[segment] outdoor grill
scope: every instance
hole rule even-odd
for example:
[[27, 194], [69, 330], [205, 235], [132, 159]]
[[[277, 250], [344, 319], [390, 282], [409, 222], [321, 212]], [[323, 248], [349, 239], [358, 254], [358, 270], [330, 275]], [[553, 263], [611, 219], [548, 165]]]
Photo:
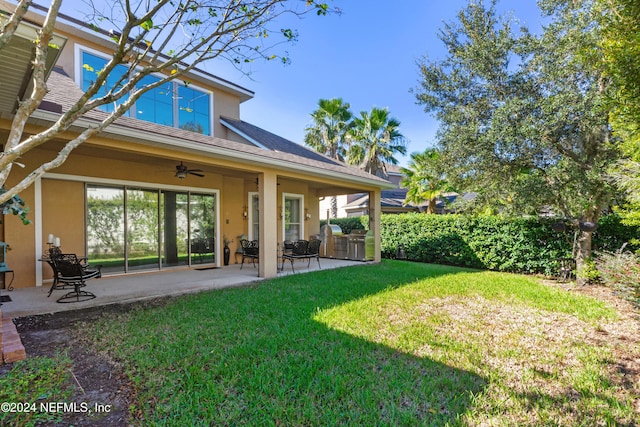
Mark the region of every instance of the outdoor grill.
[[322, 244], [320, 254], [320, 256], [328, 258], [347, 259], [348, 253], [348, 236], [343, 235], [342, 229], [336, 224], [327, 224], [321, 228], [321, 236]]
[[351, 260], [364, 261], [366, 260], [365, 253], [365, 239], [367, 231], [355, 229], [347, 236], [348, 246], [348, 253], [347, 257]]
[[321, 228], [321, 232], [319, 237], [322, 241], [320, 256], [325, 258], [346, 259], [360, 261], [369, 261], [374, 259], [374, 239], [373, 232], [365, 230], [354, 230], [348, 235], [344, 235], [342, 230], [337, 224], [327, 224]]

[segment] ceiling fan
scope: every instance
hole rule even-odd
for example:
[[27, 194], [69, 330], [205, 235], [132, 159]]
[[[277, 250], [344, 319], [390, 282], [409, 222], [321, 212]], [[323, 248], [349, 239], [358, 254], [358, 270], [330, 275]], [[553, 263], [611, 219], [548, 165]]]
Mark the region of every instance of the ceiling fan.
[[200, 169], [190, 169], [185, 165], [184, 165], [182, 161], [179, 165], [176, 165], [176, 171], [175, 176], [180, 179], [183, 179], [189, 174], [200, 177], [204, 177], [203, 171]]

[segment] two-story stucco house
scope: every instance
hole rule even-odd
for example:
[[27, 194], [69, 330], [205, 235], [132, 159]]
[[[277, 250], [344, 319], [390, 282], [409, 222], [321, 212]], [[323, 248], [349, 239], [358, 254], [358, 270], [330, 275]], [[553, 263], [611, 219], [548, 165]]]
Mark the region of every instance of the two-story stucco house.
[[[239, 235], [260, 241], [259, 275], [266, 278], [276, 276], [278, 249], [284, 240], [307, 239], [319, 233], [319, 199], [336, 194], [365, 193], [369, 195], [371, 226], [375, 236], [375, 260], [380, 258], [379, 218], [380, 190], [393, 187], [386, 181], [318, 154], [241, 120], [240, 106], [255, 96], [251, 90], [201, 70], [188, 73], [189, 85], [176, 80], [170, 87], [155, 89], [143, 96], [130, 111], [100, 134], [79, 146], [60, 167], [47, 173], [20, 195], [31, 208], [31, 224], [26, 226], [10, 215], [3, 216], [0, 228], [0, 240], [11, 244], [7, 260], [15, 274], [14, 287], [40, 286], [52, 279], [49, 267], [40, 261], [52, 237], [58, 238], [64, 252], [83, 254], [102, 263], [104, 274], [133, 274], [143, 271], [222, 266], [223, 240], [232, 240], [232, 251], [237, 250]], [[107, 35], [88, 30], [85, 24], [70, 17], [60, 16], [56, 25], [56, 44], [59, 48], [48, 78], [49, 92], [26, 126], [26, 134], [33, 134], [49, 126], [80, 96], [96, 70], [106, 62], [112, 45]], [[28, 22], [38, 25], [44, 17], [37, 13], [29, 13], [18, 34], [0, 53], [0, 142], [7, 137], [18, 99], [22, 96], [28, 81], [34, 33]], [[14, 167], [8, 185], [15, 184], [32, 166], [52, 159], [64, 143], [101, 118], [106, 113], [94, 111], [87, 114], [59, 139], [46, 143], [19, 160], [27, 168]], [[0, 1], [0, 10], [10, 11], [15, 5]], [[178, 96], [165, 96], [167, 91]]]

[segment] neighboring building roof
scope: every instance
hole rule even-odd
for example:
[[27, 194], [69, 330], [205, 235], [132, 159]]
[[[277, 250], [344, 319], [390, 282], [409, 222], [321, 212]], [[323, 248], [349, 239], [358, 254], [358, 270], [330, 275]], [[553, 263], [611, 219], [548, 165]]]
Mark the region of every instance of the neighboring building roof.
[[[403, 206], [403, 204], [407, 191], [406, 189], [397, 189], [383, 190], [381, 192], [381, 208], [405, 208], [409, 211], [418, 209], [414, 205]], [[349, 203], [345, 204], [342, 208], [346, 210], [351, 210], [361, 208], [368, 208], [368, 201], [369, 197], [368, 194], [363, 194], [361, 197]]]
[[[408, 190], [404, 188], [398, 188], [394, 189], [381, 191], [381, 206], [383, 210], [386, 208], [390, 210], [404, 209], [408, 212], [422, 210], [428, 205], [425, 203], [415, 205], [411, 203], [404, 205], [404, 201]], [[351, 211], [368, 207], [368, 195], [364, 194], [361, 197], [349, 203], [345, 204], [342, 208], [348, 211], [351, 210]], [[447, 203], [452, 203], [459, 195], [456, 193], [446, 193], [443, 197]], [[441, 199], [438, 199], [435, 207], [439, 210], [444, 210], [445, 206], [445, 201]], [[465, 200], [469, 198], [468, 193], [462, 196]]]
[[[389, 182], [359, 169], [348, 166], [245, 122], [228, 119], [223, 119], [229, 125], [234, 125], [251, 135], [260, 144], [255, 146], [210, 136], [127, 117], [120, 117], [103, 132], [103, 134], [147, 144], [165, 144], [177, 148], [196, 151], [229, 159], [287, 167], [288, 169], [315, 174], [347, 179], [385, 188], [392, 186]], [[40, 108], [33, 116], [38, 119], [55, 120], [58, 114], [68, 111], [83, 92], [61, 68], [54, 68], [47, 83], [50, 90]], [[92, 121], [105, 119], [107, 113], [97, 110], [92, 110], [81, 118]], [[81, 131], [83, 126], [90, 124], [80, 121], [74, 130]]]
[[401, 166], [388, 163], [388, 164], [385, 165], [387, 170], [387, 173], [390, 174], [395, 174], [402, 175], [401, 170]]

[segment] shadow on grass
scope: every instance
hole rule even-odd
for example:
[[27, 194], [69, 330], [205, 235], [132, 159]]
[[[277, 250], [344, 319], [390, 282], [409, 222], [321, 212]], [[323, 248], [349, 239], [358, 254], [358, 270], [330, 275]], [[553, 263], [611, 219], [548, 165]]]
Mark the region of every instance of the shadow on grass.
[[127, 366], [134, 385], [138, 384], [136, 410], [145, 415], [145, 424], [166, 423], [170, 425], [394, 425], [441, 425], [453, 423], [470, 407], [474, 395], [484, 390], [487, 381], [476, 374], [412, 355], [329, 328], [313, 320], [314, 314], [321, 310], [411, 283], [415, 280], [463, 271], [445, 267], [410, 263], [386, 262], [379, 266], [367, 266], [290, 276], [263, 283], [253, 288], [233, 289], [180, 298], [165, 306], [132, 312], [125, 320], [110, 318], [93, 325], [99, 347], [104, 346]]

